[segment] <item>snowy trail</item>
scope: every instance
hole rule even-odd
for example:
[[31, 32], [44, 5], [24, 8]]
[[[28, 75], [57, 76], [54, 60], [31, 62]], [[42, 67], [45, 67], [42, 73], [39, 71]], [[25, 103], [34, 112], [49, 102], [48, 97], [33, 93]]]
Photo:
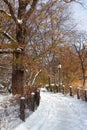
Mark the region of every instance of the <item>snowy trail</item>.
[[22, 124], [14, 130], [17, 130], [48, 130], [87, 130], [87, 103], [83, 102], [72, 97], [65, 96], [61, 94], [54, 94], [45, 92], [41, 92], [41, 102], [39, 108], [27, 119], [25, 123]]

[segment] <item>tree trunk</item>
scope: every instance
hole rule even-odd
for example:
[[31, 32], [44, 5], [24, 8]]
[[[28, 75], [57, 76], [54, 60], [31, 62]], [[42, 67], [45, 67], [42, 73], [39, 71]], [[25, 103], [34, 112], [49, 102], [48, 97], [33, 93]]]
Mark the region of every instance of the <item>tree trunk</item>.
[[12, 92], [14, 95], [17, 94], [23, 95], [23, 91], [24, 81], [24, 73], [23, 58], [23, 54], [24, 54], [23, 50], [22, 50], [18, 48], [18, 49], [15, 50], [13, 56], [14, 56], [13, 59], [12, 76]]
[[22, 46], [26, 44], [25, 42], [26, 34], [26, 24], [22, 23], [23, 24], [18, 24], [16, 28], [16, 38], [20, 46], [21, 45]]
[[81, 63], [82, 67], [82, 72], [83, 78], [82, 76], [83, 80], [82, 78], [83, 82], [83, 88], [85, 88], [85, 79], [86, 81], [85, 74], [85, 70], [83, 62]]
[[[24, 81], [24, 67], [23, 63], [24, 65], [23, 60], [24, 49], [23, 49], [25, 44], [26, 34], [26, 30], [25, 32], [26, 28], [26, 24], [22, 23], [18, 23], [16, 27], [16, 39], [19, 45], [19, 49], [18, 47], [14, 52], [13, 69], [12, 67], [12, 93], [14, 94], [18, 94], [23, 95], [23, 91]], [[22, 22], [21, 19], [19, 19], [20, 21], [21, 22]], [[20, 18], [22, 17], [18, 17]]]

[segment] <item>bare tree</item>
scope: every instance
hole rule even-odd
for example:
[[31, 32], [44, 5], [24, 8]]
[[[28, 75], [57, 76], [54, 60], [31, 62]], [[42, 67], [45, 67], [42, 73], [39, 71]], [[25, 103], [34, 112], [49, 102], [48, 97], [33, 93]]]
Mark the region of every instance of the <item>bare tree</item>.
[[85, 45], [87, 42], [87, 40], [84, 34], [80, 34], [76, 35], [78, 37], [76, 38], [75, 36], [75, 41], [74, 45], [76, 52], [78, 55], [78, 57], [79, 59], [82, 72], [82, 78], [81, 78], [83, 82], [83, 88], [85, 88], [86, 76], [86, 65], [87, 67], [86, 53]]

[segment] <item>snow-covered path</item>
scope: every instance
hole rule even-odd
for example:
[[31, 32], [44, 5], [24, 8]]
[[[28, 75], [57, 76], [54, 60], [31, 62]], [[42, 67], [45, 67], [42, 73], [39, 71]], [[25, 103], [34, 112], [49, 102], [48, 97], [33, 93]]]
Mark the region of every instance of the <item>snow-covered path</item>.
[[17, 127], [15, 130], [87, 130], [87, 103], [83, 102], [72, 97], [61, 95], [63, 94], [54, 94], [45, 92], [41, 92], [41, 101], [40, 105], [36, 111], [26, 120], [26, 122]]

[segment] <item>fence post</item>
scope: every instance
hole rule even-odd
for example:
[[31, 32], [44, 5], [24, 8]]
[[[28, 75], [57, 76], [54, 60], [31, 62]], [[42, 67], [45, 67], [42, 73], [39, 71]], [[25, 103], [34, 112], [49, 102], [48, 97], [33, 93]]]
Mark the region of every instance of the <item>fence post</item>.
[[20, 119], [23, 121], [25, 121], [25, 97], [21, 97], [20, 100]]
[[85, 96], [85, 101], [87, 101], [87, 93], [86, 95], [87, 91], [86, 88], [84, 92], [85, 92], [84, 98]]
[[70, 94], [70, 96], [73, 96], [72, 90], [72, 86], [69, 86]]
[[36, 105], [39, 106], [40, 100], [40, 90], [37, 90], [35, 94]]
[[80, 99], [80, 88], [78, 86], [77, 91], [77, 99]]
[[31, 95], [31, 110], [34, 111], [35, 105], [35, 93], [32, 92]]

